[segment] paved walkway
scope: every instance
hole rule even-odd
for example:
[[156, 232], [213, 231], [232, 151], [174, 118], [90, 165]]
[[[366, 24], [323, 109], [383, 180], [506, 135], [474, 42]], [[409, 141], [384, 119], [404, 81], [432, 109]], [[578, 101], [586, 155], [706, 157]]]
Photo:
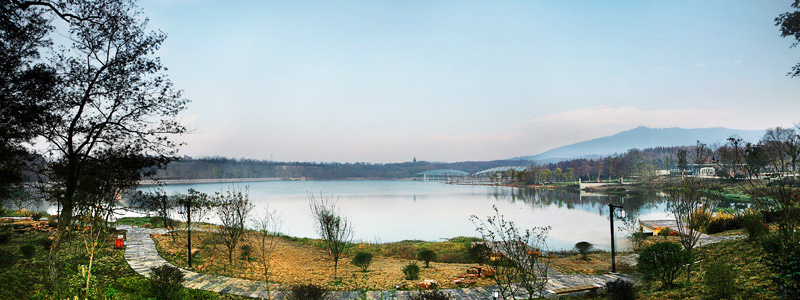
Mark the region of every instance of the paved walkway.
[[[133, 270], [145, 277], [149, 277], [150, 268], [170, 263], [158, 255], [155, 244], [150, 235], [167, 233], [167, 229], [156, 229], [124, 226], [120, 225], [118, 229], [127, 230], [125, 258]], [[256, 281], [198, 273], [182, 269], [186, 280], [184, 285], [189, 288], [206, 290], [221, 293], [245, 296], [255, 298], [266, 297], [266, 283], [262, 281]], [[621, 278], [629, 280], [635, 280], [631, 277], [623, 274], [607, 274], [605, 275], [550, 275], [547, 288], [549, 290], [587, 284], [602, 284]], [[329, 299], [336, 300], [345, 300], [366, 299], [370, 300], [385, 299], [407, 300], [416, 292], [412, 291], [368, 291], [364, 293], [357, 291], [351, 292], [333, 292]], [[453, 295], [454, 299], [465, 300], [491, 299], [491, 292], [497, 288], [495, 286], [458, 289], [448, 289], [442, 290]], [[277, 291], [272, 291], [273, 299], [285, 299], [287, 292]]]

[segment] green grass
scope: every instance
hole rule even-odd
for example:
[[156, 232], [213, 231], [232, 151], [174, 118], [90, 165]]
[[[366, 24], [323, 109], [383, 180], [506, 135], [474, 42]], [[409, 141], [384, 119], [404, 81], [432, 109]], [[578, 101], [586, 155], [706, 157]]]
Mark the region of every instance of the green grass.
[[[163, 223], [161, 217], [122, 217], [116, 222], [120, 225], [143, 226], [157, 227], [161, 227]], [[171, 221], [178, 223], [175, 219]]]
[[[51, 281], [49, 274], [49, 251], [44, 248], [40, 241], [49, 237], [50, 233], [27, 233], [22, 235], [15, 235], [6, 243], [0, 245], [0, 299], [74, 299], [102, 299], [121, 300], [133, 299], [137, 300], [154, 299], [149, 290], [149, 281], [132, 270], [124, 260], [124, 252], [113, 248], [109, 239], [102, 243], [94, 259], [89, 290], [85, 289], [86, 277], [82, 275], [80, 270], [89, 264], [88, 256], [84, 247], [84, 241], [80, 233], [75, 233], [63, 243], [56, 261], [57, 271]], [[206, 291], [183, 289], [180, 293], [180, 299], [247, 299], [243, 297], [224, 295]], [[24, 258], [18, 249], [24, 245], [33, 245], [36, 249], [33, 257], [29, 259]]]
[[707, 299], [711, 297], [711, 290], [703, 283], [704, 275], [703, 269], [705, 265], [713, 263], [728, 263], [737, 275], [733, 299], [777, 299], [775, 292], [775, 287], [770, 279], [775, 275], [762, 262], [765, 254], [761, 246], [742, 239], [711, 244], [698, 249], [696, 261], [700, 261], [692, 271], [691, 279], [687, 282], [683, 276], [677, 287], [669, 290], [661, 290], [659, 283], [643, 283], [637, 286], [641, 299]]

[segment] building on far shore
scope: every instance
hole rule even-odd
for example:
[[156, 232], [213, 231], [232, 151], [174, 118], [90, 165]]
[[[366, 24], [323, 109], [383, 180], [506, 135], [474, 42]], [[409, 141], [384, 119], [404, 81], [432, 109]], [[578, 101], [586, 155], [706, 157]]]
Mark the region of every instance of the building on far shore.
[[438, 170], [432, 170], [421, 172], [416, 174], [415, 180], [424, 181], [448, 181], [446, 182], [456, 181], [462, 179], [470, 174], [464, 171], [449, 169], [440, 169]]

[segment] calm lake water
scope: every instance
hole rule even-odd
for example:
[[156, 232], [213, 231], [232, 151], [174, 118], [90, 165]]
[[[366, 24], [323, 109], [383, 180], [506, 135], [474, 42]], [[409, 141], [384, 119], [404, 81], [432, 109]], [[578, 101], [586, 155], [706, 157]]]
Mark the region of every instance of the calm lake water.
[[[641, 198], [628, 198], [581, 194], [577, 192], [556, 191], [506, 187], [455, 185], [433, 182], [399, 181], [268, 181], [264, 182], [188, 184], [164, 186], [165, 191], [169, 194], [186, 193], [189, 188], [208, 193], [229, 190], [232, 186], [238, 189], [249, 188], [249, 199], [256, 205], [255, 211], [262, 212], [267, 207], [280, 213], [284, 221], [280, 231], [292, 236], [317, 238], [309, 208], [309, 195], [337, 198], [340, 213], [352, 221], [356, 240], [372, 242], [391, 242], [412, 239], [416, 240], [437, 241], [458, 236], [479, 236], [470, 220], [470, 215], [476, 215], [482, 219], [494, 214], [493, 206], [497, 206], [499, 212], [522, 228], [538, 226], [552, 226], [547, 241], [550, 250], [571, 249], [576, 242], [589, 241], [601, 249], [610, 250], [610, 229], [607, 203], [612, 202], [625, 206], [628, 216], [626, 221], [634, 225], [637, 219], [659, 219], [667, 217], [662, 199], [656, 196]], [[625, 237], [633, 231], [633, 225], [625, 228], [625, 222], [615, 218], [618, 247], [623, 248], [628, 244]], [[210, 214], [209, 222], [216, 223], [216, 217]]]

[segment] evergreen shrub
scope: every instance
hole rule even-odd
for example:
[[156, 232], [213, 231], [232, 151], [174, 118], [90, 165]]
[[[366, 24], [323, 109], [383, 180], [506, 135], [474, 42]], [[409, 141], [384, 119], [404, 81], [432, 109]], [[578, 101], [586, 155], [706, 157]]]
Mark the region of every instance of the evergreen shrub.
[[636, 297], [636, 292], [634, 288], [634, 284], [632, 282], [622, 279], [616, 279], [616, 280], [605, 283], [605, 289], [609, 299], [616, 300], [634, 300]]
[[184, 279], [184, 275], [178, 268], [168, 264], [164, 264], [158, 267], [152, 267], [149, 280], [150, 282], [151, 293], [158, 299], [177, 299], [181, 290]]
[[326, 298], [329, 292], [324, 288], [320, 286], [312, 284], [302, 284], [300, 285], [296, 285], [291, 287], [291, 292], [288, 297], [288, 299], [293, 300], [322, 300]]
[[363, 272], [367, 271], [372, 261], [373, 256], [371, 253], [365, 252], [358, 252], [353, 258], [351, 262], [354, 265], [360, 268]]
[[674, 286], [674, 282], [679, 276], [684, 265], [690, 262], [689, 253], [676, 243], [666, 242], [659, 242], [648, 247], [641, 252], [637, 260], [638, 269], [642, 273], [645, 280], [659, 280], [665, 288], [670, 288]]
[[574, 247], [575, 250], [578, 251], [581, 256], [582, 260], [587, 261], [588, 261], [588, 255], [589, 253], [594, 247], [592, 243], [586, 241], [583, 241], [576, 243]]
[[424, 249], [419, 252], [417, 256], [419, 260], [424, 261], [426, 266], [424, 267], [429, 268], [429, 264], [431, 260], [432, 261], [436, 259], [437, 255], [433, 250], [428, 249]]
[[742, 224], [748, 234], [748, 239], [751, 241], [758, 241], [764, 236], [768, 233], [769, 229], [768, 225], [763, 222], [763, 215], [758, 212], [752, 212], [744, 215], [742, 220]]
[[249, 244], [245, 244], [240, 246], [240, 259], [243, 260], [248, 261], [252, 253], [253, 248]]
[[411, 262], [404, 267], [402, 271], [403, 271], [406, 280], [415, 280], [419, 279], [420, 268], [419, 267], [416, 262]]

